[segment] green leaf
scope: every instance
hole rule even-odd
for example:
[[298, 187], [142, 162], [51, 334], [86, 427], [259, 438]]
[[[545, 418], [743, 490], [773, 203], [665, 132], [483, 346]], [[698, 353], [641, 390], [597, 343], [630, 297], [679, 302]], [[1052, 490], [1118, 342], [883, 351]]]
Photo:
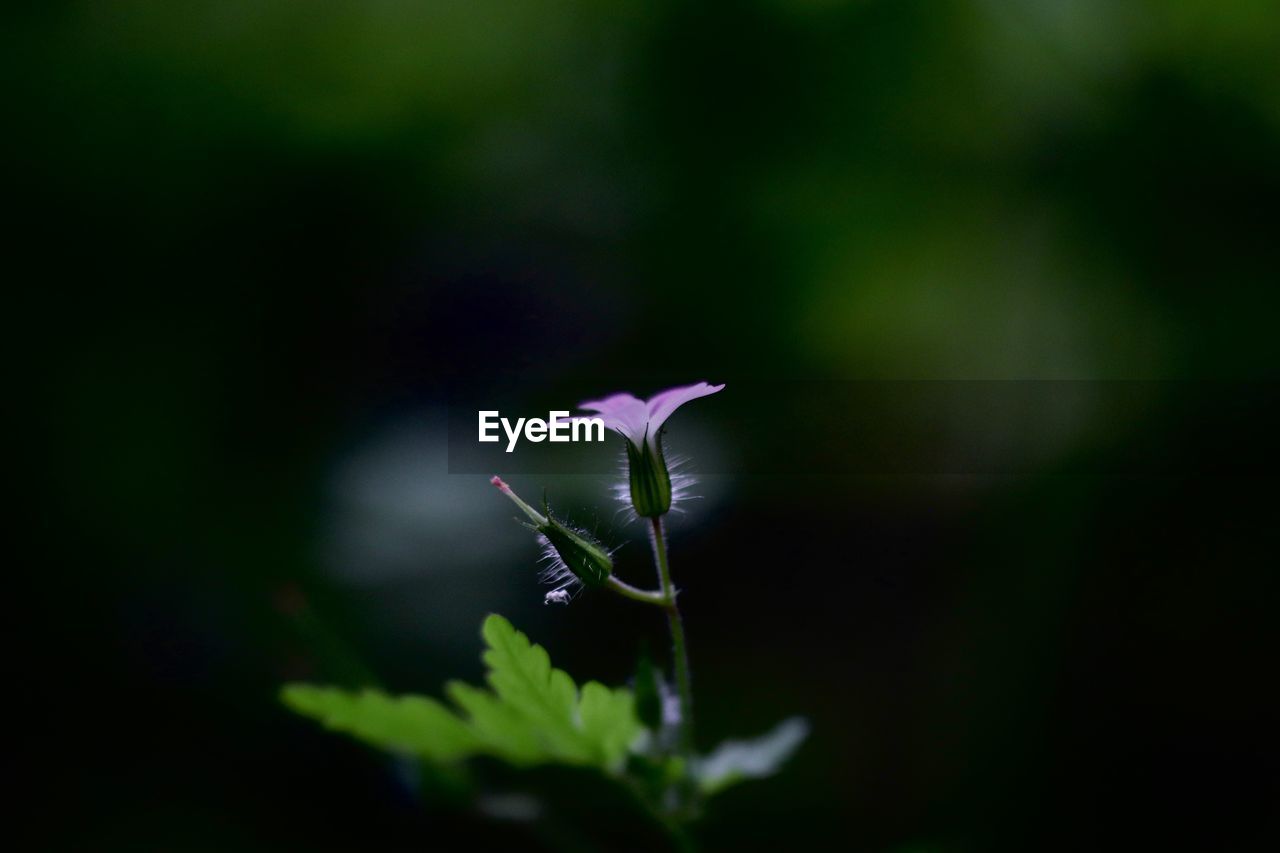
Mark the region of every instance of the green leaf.
[[487, 680], [500, 700], [528, 724], [550, 756], [569, 763], [587, 763], [591, 757], [590, 745], [575, 723], [578, 698], [575, 683], [564, 671], [552, 668], [547, 651], [532, 643], [503, 617], [493, 613], [485, 620], [482, 633], [490, 648], [482, 656], [489, 669]]
[[809, 733], [809, 725], [803, 718], [793, 717], [782, 722], [767, 734], [750, 741], [724, 741], [709, 755], [698, 760], [694, 766], [694, 773], [704, 794], [711, 795], [739, 782], [773, 775], [795, 752]]
[[439, 762], [453, 761], [474, 751], [478, 744], [476, 736], [462, 721], [437, 701], [418, 696], [392, 697], [374, 689], [353, 693], [335, 688], [292, 683], [281, 690], [281, 700], [295, 712], [318, 720], [329, 729], [350, 733], [362, 740], [390, 751], [413, 754]]
[[625, 689], [613, 690], [591, 681], [580, 692], [568, 674], [552, 667], [545, 649], [531, 642], [502, 616], [490, 615], [481, 630], [488, 646], [484, 656], [490, 690], [452, 681], [445, 690], [461, 713], [455, 713], [436, 700], [414, 696], [395, 698], [374, 690], [353, 693], [335, 688], [288, 684], [281, 692], [282, 701], [294, 711], [378, 747], [441, 762], [455, 761], [476, 754], [489, 754], [519, 766], [554, 763], [597, 767], [612, 773], [620, 769], [641, 727], [635, 715], [633, 695]]
[[606, 766], [616, 766], [624, 760], [630, 747], [640, 730], [640, 724], [636, 717], [634, 698], [630, 691], [623, 689], [612, 689], [593, 681], [583, 685], [579, 712], [579, 716], [583, 732], [594, 751], [596, 760]]

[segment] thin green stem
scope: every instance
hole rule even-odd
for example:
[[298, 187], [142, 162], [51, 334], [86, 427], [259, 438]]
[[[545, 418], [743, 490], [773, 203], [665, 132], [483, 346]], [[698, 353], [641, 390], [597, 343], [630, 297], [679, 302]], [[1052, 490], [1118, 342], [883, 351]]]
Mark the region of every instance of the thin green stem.
[[681, 717], [679, 735], [680, 752], [691, 758], [694, 750], [692, 687], [687, 647], [682, 619], [676, 601], [676, 591], [672, 582], [662, 522], [659, 516], [651, 518], [654, 552], [659, 575], [661, 589], [666, 599], [665, 608], [672, 640], [675, 674], [680, 703]]
[[610, 589], [618, 594], [633, 600], [666, 608], [669, 602], [665, 592], [645, 590], [632, 586], [610, 574], [605, 583]]

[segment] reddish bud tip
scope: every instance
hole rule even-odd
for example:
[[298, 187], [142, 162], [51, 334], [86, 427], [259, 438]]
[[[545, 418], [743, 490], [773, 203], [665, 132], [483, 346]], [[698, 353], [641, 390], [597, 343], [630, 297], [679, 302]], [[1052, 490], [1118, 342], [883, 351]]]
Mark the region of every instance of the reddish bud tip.
[[503, 489], [507, 488], [507, 485], [499, 476], [495, 475], [490, 479], [490, 483], [499, 489]]

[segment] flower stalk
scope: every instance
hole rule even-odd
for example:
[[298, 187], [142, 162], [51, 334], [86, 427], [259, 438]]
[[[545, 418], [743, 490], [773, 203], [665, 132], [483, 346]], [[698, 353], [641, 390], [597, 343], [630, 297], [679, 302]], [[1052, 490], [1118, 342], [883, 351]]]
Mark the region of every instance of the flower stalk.
[[651, 518], [651, 527], [653, 546], [660, 584], [665, 601], [664, 606], [672, 639], [674, 664], [680, 707], [679, 745], [681, 752], [690, 757], [694, 752], [693, 723], [692, 680], [682, 617], [676, 601], [677, 592], [672, 582], [661, 516]]
[[622, 581], [615, 576], [611, 576], [605, 585], [612, 591], [622, 596], [638, 602], [657, 606], [665, 608], [671, 603], [664, 592], [639, 589]]

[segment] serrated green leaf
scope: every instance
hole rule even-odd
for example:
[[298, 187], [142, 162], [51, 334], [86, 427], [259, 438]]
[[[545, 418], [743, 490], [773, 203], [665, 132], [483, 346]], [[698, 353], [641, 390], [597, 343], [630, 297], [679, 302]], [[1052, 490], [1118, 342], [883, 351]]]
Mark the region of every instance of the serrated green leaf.
[[446, 693], [453, 702], [466, 713], [470, 730], [476, 735], [482, 751], [504, 759], [517, 766], [529, 766], [550, 761], [555, 757], [544, 745], [530, 721], [516, 708], [505, 703], [488, 691], [457, 681], [446, 684]]
[[790, 758], [808, 735], [809, 725], [803, 718], [793, 717], [782, 722], [767, 734], [749, 741], [724, 741], [709, 755], [698, 760], [693, 768], [700, 789], [708, 796], [742, 781], [766, 777], [775, 773], [786, 760]]
[[634, 698], [630, 691], [623, 689], [612, 689], [593, 681], [583, 685], [579, 713], [583, 733], [596, 751], [596, 759], [606, 766], [616, 766], [622, 762], [641, 727], [636, 715]]
[[450, 762], [470, 754], [479, 745], [476, 736], [463, 722], [437, 701], [419, 696], [392, 697], [374, 689], [353, 693], [336, 688], [297, 684], [284, 686], [281, 692], [281, 700], [295, 712], [318, 720], [329, 729], [349, 733], [366, 742], [391, 751], [412, 754], [438, 762]]
[[482, 633], [489, 647], [482, 657], [489, 669], [487, 680], [500, 700], [532, 724], [532, 729], [550, 755], [568, 763], [589, 763], [593, 757], [590, 745], [576, 724], [578, 692], [573, 680], [564, 672], [552, 667], [547, 652], [513, 627], [507, 619], [493, 613], [484, 622]]
[[483, 658], [488, 667], [488, 690], [452, 681], [445, 690], [462, 714], [456, 714], [434, 699], [412, 696], [397, 698], [372, 690], [355, 693], [327, 687], [288, 685], [282, 690], [281, 699], [291, 709], [380, 748], [417, 755], [444, 763], [476, 754], [489, 754], [519, 766], [554, 763], [596, 767], [611, 772], [619, 770], [640, 729], [631, 692], [624, 689], [613, 690], [592, 681], [580, 692], [568, 674], [552, 667], [547, 653], [500, 616], [491, 615], [481, 629], [488, 646]]

